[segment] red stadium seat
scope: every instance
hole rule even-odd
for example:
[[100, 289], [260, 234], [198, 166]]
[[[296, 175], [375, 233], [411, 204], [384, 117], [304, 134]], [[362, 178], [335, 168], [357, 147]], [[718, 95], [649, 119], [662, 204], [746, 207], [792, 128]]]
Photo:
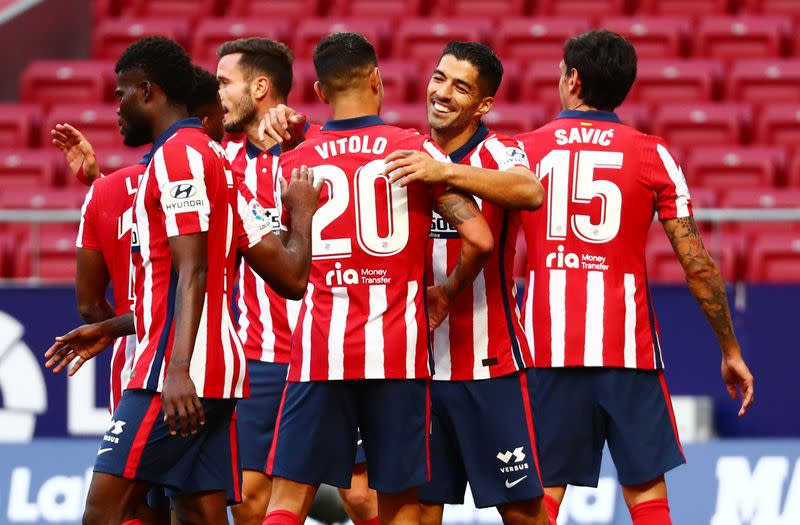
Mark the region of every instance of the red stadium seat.
[[[320, 102], [313, 88], [314, 83], [317, 79], [313, 63], [311, 60], [295, 60], [293, 63], [293, 81], [290, 96], [290, 100], [296, 103], [316, 103]], [[289, 105], [293, 107], [291, 102]]]
[[439, 0], [435, 5], [433, 15], [438, 16], [457, 17], [461, 16], [480, 17], [486, 17], [496, 19], [504, 19], [510, 17], [522, 16], [527, 14], [527, 4], [526, 0]]
[[747, 266], [747, 276], [749, 281], [773, 283], [800, 282], [800, 233], [785, 232], [783, 233], [765, 233], [756, 237], [751, 247], [748, 251]]
[[319, 15], [319, 0], [231, 0], [226, 14], [229, 16], [248, 17], [270, 17], [274, 19], [281, 19], [293, 21], [301, 20], [306, 17]]
[[790, 161], [787, 173], [787, 185], [794, 188], [800, 188], [800, 152], [796, 152]]
[[15, 274], [15, 264], [17, 248], [19, 244], [18, 237], [15, 233], [5, 232], [0, 232], [0, 278], [12, 278]]
[[64, 282], [73, 282], [75, 278], [76, 266], [76, 253], [75, 242], [77, 229], [73, 223], [57, 230], [42, 231], [38, 236], [32, 236], [22, 243], [17, 253], [15, 273], [17, 277], [32, 277], [47, 281]]
[[681, 102], [710, 101], [715, 98], [723, 67], [721, 62], [714, 60], [671, 59], [673, 60], [643, 60], [638, 63], [636, 80], [628, 97], [630, 101], [655, 102]]
[[292, 32], [294, 36], [292, 47], [295, 56], [305, 58], [311, 58], [316, 45], [321, 38], [331, 33], [349, 31], [361, 33], [372, 43], [378, 56], [383, 56], [386, 48], [385, 39], [389, 31], [389, 19], [381, 19], [352, 17], [354, 18], [313, 18], [303, 19]]
[[164, 17], [187, 18], [192, 20], [196, 20], [201, 18], [214, 16], [218, 14], [218, 4], [217, 0], [133, 0], [131, 7], [132, 12], [134, 16], [143, 17], [153, 16]]
[[504, 135], [512, 137], [521, 133], [531, 131], [537, 128], [545, 122], [548, 116], [546, 106], [542, 104], [529, 104], [497, 103], [491, 108], [493, 109], [483, 117], [483, 121], [488, 128], [499, 135]]
[[[672, 246], [661, 225], [656, 222], [651, 228], [646, 246], [646, 262], [648, 281], [652, 283], [659, 283], [670, 284], [685, 283], [685, 274], [675, 254]], [[741, 256], [745, 242], [744, 237], [731, 235], [714, 235], [706, 234], [703, 238], [706, 248], [715, 260], [724, 280], [729, 282], [739, 280], [741, 276], [740, 267]]]
[[536, 4], [536, 14], [543, 15], [586, 16], [599, 17], [609, 15], [624, 15], [626, 0], [538, 0]]
[[427, 120], [426, 107], [424, 104], [416, 103], [411, 104], [407, 104], [385, 105], [381, 112], [381, 117], [387, 123], [405, 129], [414, 129], [422, 133], [428, 133], [429, 128]]
[[55, 184], [60, 174], [57, 161], [61, 154], [53, 148], [43, 149], [24, 149], [17, 147], [0, 150], [0, 196], [14, 188], [22, 187], [26, 190], [47, 188]]
[[380, 60], [379, 69], [384, 88], [384, 103], [401, 103], [409, 101], [418, 101], [422, 104], [425, 99], [428, 76], [423, 77], [419, 73], [419, 69], [411, 62], [395, 60]]
[[705, 16], [713, 14], [723, 15], [727, 13], [731, 7], [732, 0], [639, 0], [637, 14], [668, 15], [691, 16]]
[[638, 103], [625, 101], [622, 106], [618, 107], [615, 111], [623, 123], [642, 132], [647, 133], [650, 128], [650, 119], [652, 115], [652, 109], [650, 105], [645, 103]]
[[[0, 209], [79, 209], [83, 203], [89, 188], [85, 187], [58, 188], [38, 187], [26, 187], [6, 188], [0, 192]], [[74, 228], [77, 232], [77, 223]]]
[[113, 104], [95, 104], [93, 105], [60, 105], [54, 106], [46, 118], [43, 128], [43, 142], [49, 142], [50, 130], [58, 123], [69, 123], [80, 130], [94, 147], [100, 148], [107, 147], [122, 147], [123, 143], [118, 124], [117, 106]]
[[759, 104], [767, 101], [771, 103], [778, 102], [800, 102], [800, 59], [775, 59], [771, 60], [744, 60], [735, 62], [728, 78], [726, 93], [726, 98], [732, 100], [741, 100]]
[[558, 64], [563, 55], [563, 47], [566, 40], [589, 29], [591, 24], [587, 17], [572, 16], [566, 17], [511, 18], [501, 21], [494, 40], [494, 50], [502, 58], [513, 58], [517, 60], [526, 62], [539, 59], [547, 59], [553, 62], [553, 68], [558, 72]]
[[41, 125], [42, 116], [40, 106], [32, 104], [19, 104], [8, 103], [0, 105], [0, 148], [12, 147], [17, 148], [25, 148], [39, 144], [38, 132]]
[[551, 107], [560, 107], [560, 100], [558, 88], [560, 75], [560, 71], [558, 67], [558, 61], [547, 60], [543, 61], [541, 60], [526, 64], [526, 68], [522, 74], [521, 85], [519, 97], [521, 101], [540, 103], [544, 103]]
[[[138, 163], [150, 149], [149, 147], [135, 148], [123, 147], [125, 148], [95, 148], [95, 155], [102, 174], [108, 175], [118, 170]], [[76, 177], [72, 176], [72, 173], [66, 165], [66, 161], [61, 160], [65, 167], [64, 170], [66, 178], [66, 182], [68, 186], [81, 186], [82, 184]]]
[[752, 117], [752, 112], [749, 106], [743, 105], [719, 103], [721, 104], [666, 104], [661, 106], [656, 110], [652, 123], [651, 132], [656, 135], [664, 137], [668, 144], [686, 147], [709, 145], [729, 145], [741, 143]]
[[633, 16], [629, 17], [607, 17], [600, 20], [599, 27], [621, 34], [634, 44], [638, 58], [660, 58], [685, 56], [687, 49], [687, 39], [690, 29], [690, 21], [687, 17], [669, 16]]
[[129, 45], [143, 37], [147, 36], [162, 35], [173, 39], [185, 45], [188, 32], [188, 19], [168, 17], [166, 18], [133, 18], [107, 19], [101, 22], [94, 28], [92, 42], [92, 55], [96, 58], [112, 60], [117, 60], [121, 54]]
[[759, 144], [767, 144], [779, 146], [795, 146], [800, 144], [800, 103], [791, 104], [785, 103], [783, 104], [773, 104], [765, 105], [760, 114], [755, 130], [754, 141]]
[[433, 69], [439, 58], [447, 42], [452, 40], [471, 41], [484, 41], [490, 26], [488, 19], [456, 19], [445, 21], [420, 18], [402, 19], [396, 29], [393, 47], [393, 57], [416, 61], [421, 67]]
[[270, 38], [280, 41], [285, 41], [289, 31], [289, 21], [284, 19], [266, 18], [209, 18], [200, 21], [194, 32], [192, 47], [192, 56], [195, 61], [212, 60], [216, 61], [217, 57], [216, 51], [221, 44], [227, 41], [248, 37], [257, 37]]
[[42, 60], [33, 62], [23, 71], [20, 82], [20, 94], [23, 102], [36, 102], [48, 108], [51, 104], [72, 102], [85, 103], [102, 102], [106, 100], [111, 100], [113, 94], [112, 81], [114, 74], [114, 63], [107, 61], [70, 61]]
[[[791, 189], [767, 187], [756, 189], [728, 189], [720, 207], [738, 209], [796, 209], [800, 200], [800, 189]], [[764, 232], [784, 232], [788, 230], [800, 231], [800, 222], [732, 222], [725, 224], [725, 231], [731, 231], [740, 232], [748, 235], [752, 238]]]
[[800, 3], [795, 0], [740, 0], [742, 5], [742, 10], [747, 12], [770, 15], [774, 16], [779, 15], [784, 15], [793, 17], [800, 20]]
[[405, 17], [413, 17], [426, 14], [425, 9], [427, 6], [420, 0], [333, 0], [332, 14], [339, 16], [369, 16], [380, 17], [388, 20], [392, 19], [396, 20]]
[[775, 185], [779, 175], [785, 167], [786, 157], [783, 148], [755, 147], [735, 147], [727, 146], [699, 147], [690, 150], [686, 164], [686, 173], [690, 187], [696, 186], [712, 188], [722, 191], [732, 188], [757, 188]]
[[696, 31], [694, 41], [694, 55], [726, 59], [777, 57], [782, 54], [791, 26], [790, 21], [782, 17], [734, 16], [723, 16], [701, 18]]

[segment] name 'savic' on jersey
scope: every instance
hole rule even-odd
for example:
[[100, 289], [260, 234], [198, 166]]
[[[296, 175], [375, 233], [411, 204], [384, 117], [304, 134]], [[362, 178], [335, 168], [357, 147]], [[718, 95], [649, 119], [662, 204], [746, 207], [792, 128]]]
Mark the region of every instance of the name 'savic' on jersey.
[[190, 366], [190, 375], [199, 397], [218, 398], [239, 398], [248, 396], [245, 356], [233, 324], [231, 308], [232, 271], [236, 264], [235, 211], [231, 191], [234, 181], [222, 147], [205, 134], [198, 119], [181, 120], [165, 132], [153, 145], [153, 154], [137, 193], [134, 210], [134, 228], [132, 240], [132, 258], [135, 268], [135, 318], [138, 343], [128, 388], [160, 391], [173, 349], [176, 287], [178, 276], [174, 269], [169, 237], [206, 232], [208, 249], [206, 287], [201, 320], [198, 328]]
[[660, 369], [664, 366], [656, 319], [649, 293], [645, 264], [645, 243], [655, 212], [661, 220], [692, 216], [691, 202], [683, 174], [660, 137], [646, 135], [622, 124], [614, 113], [598, 111], [563, 111], [554, 121], [533, 132], [518, 136], [546, 192], [545, 204], [539, 211], [523, 213], [523, 224], [528, 250], [528, 280], [523, 312], [526, 332], [534, 352], [536, 367], [556, 367], [573, 366]]
[[[488, 202], [476, 198], [494, 238], [494, 251], [471, 287], [463, 291], [453, 306], [448, 316], [433, 333], [434, 380], [475, 380], [502, 376], [533, 366], [533, 359], [522, 327], [513, 278], [513, 264], [515, 253], [515, 243], [521, 221], [520, 212], [507, 210]], [[453, 162], [496, 170], [504, 170], [517, 166], [528, 168], [527, 156], [518, 141], [492, 133], [482, 124], [472, 138], [463, 146], [449, 155]], [[458, 262], [461, 248], [460, 238], [455, 228], [434, 212], [431, 228], [428, 257], [429, 275], [437, 285], [444, 283]]]
[[424, 301], [426, 245], [437, 188], [415, 183], [403, 188], [398, 184], [392, 185], [384, 174], [386, 156], [396, 150], [421, 150], [440, 160], [448, 159], [427, 137], [387, 125], [376, 115], [327, 122], [319, 133], [303, 142], [295, 150], [281, 154], [280, 165], [284, 176], [303, 165], [313, 168], [315, 176], [325, 179], [320, 206], [314, 216], [312, 231], [313, 259], [309, 283], [291, 345], [289, 381], [400, 378], [425, 378], [430, 376], [427, 320]]
[[[101, 252], [111, 280], [116, 316], [131, 313], [134, 293], [132, 278], [134, 273], [131, 269], [131, 233], [133, 222], [133, 207], [135, 195], [141, 178], [146, 168], [147, 157], [138, 164], [123, 168], [107, 176], [99, 178], [94, 182], [87, 195], [82, 208], [81, 218], [76, 247]], [[114, 343], [111, 360], [110, 389], [110, 405], [112, 412], [118, 403], [125, 388], [132, 364], [136, 343], [135, 336], [119, 337]]]

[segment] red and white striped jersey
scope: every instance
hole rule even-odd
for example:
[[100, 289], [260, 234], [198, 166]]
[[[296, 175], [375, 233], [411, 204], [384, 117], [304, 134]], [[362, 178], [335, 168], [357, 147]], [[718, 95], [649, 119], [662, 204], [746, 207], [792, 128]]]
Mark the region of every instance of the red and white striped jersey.
[[[520, 212], [506, 210], [496, 205], [476, 198], [495, 240], [494, 251], [470, 288], [464, 291], [453, 306], [449, 315], [433, 333], [434, 380], [475, 380], [502, 376], [533, 366], [533, 359], [523, 330], [517, 305], [513, 273], [513, 263], [516, 250], [515, 242], [521, 221]], [[496, 135], [481, 125], [472, 138], [463, 146], [450, 154], [451, 161], [483, 168], [503, 170], [518, 166], [528, 167], [528, 160], [520, 144], [513, 139]], [[460, 256], [461, 242], [455, 228], [434, 212], [430, 235], [428, 258], [429, 275], [437, 285], [444, 283], [457, 264]]]
[[435, 196], [440, 189], [414, 183], [405, 188], [390, 184], [384, 173], [386, 156], [394, 150], [422, 150], [440, 160], [448, 159], [427, 137], [387, 125], [376, 115], [350, 119], [328, 121], [318, 134], [308, 139], [292, 151], [281, 155], [280, 164], [283, 174], [303, 165], [312, 167], [316, 176], [325, 179], [320, 206], [315, 215], [312, 228], [313, 259], [308, 287], [291, 344], [288, 381], [402, 378], [430, 378], [427, 319], [425, 312], [425, 253]]
[[140, 184], [134, 207], [134, 228], [132, 239], [132, 258], [136, 272], [134, 312], [137, 337], [137, 346], [128, 388], [160, 391], [171, 356], [174, 336], [174, 315], [177, 280], [169, 244], [169, 237], [207, 232], [208, 242], [206, 289], [201, 320], [198, 328], [190, 366], [190, 375], [200, 398], [239, 398], [248, 396], [247, 374], [244, 353], [232, 322], [231, 295], [236, 249], [233, 191], [235, 184], [223, 149], [204, 133], [198, 119], [180, 120], [154, 142], [152, 158]]
[[[146, 162], [137, 164], [119, 170], [107, 176], [99, 178], [94, 182], [87, 195], [82, 208], [81, 219], [76, 247], [101, 252], [110, 277], [114, 298], [115, 314], [122, 315], [131, 312], [133, 303], [133, 290], [131, 264], [130, 239], [133, 222], [133, 205], [140, 178], [146, 169]], [[135, 340], [129, 341], [130, 336], [117, 339], [114, 344], [111, 361], [110, 386], [110, 406], [113, 413], [125, 387], [132, 363]]]
[[692, 210], [687, 186], [682, 172], [660, 138], [643, 134], [621, 123], [614, 113], [595, 111], [563, 111], [556, 120], [533, 132], [519, 136], [546, 192], [546, 202], [540, 210], [522, 214], [528, 253], [528, 280], [523, 309], [526, 332], [533, 348], [537, 367], [585, 366], [659, 369], [664, 367], [656, 319], [649, 293], [645, 265], [645, 242], [655, 211], [661, 220], [691, 216]]

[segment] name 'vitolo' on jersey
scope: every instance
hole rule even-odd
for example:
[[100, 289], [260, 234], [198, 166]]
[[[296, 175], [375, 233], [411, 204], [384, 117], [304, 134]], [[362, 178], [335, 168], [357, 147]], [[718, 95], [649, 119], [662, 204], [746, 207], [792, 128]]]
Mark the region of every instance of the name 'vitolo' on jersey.
[[683, 174], [660, 137], [646, 135], [622, 124], [614, 113], [598, 111], [563, 111], [557, 119], [537, 130], [517, 137], [522, 143], [546, 191], [545, 204], [539, 211], [523, 213], [523, 223], [528, 249], [528, 281], [523, 313], [526, 331], [533, 348], [537, 367], [590, 366], [660, 369], [664, 366], [656, 319], [649, 294], [645, 263], [645, 244], [655, 211], [661, 220], [692, 216], [690, 198]]
[[[513, 264], [515, 253], [515, 243], [521, 221], [519, 211], [510, 211], [476, 198], [496, 241], [494, 251], [470, 288], [462, 292], [447, 317], [433, 333], [434, 380], [474, 380], [502, 376], [533, 366], [533, 359], [521, 324], [513, 278]], [[485, 168], [504, 170], [517, 166], [528, 167], [527, 157], [518, 141], [493, 134], [482, 124], [472, 138], [463, 146], [449, 155], [453, 162]], [[455, 228], [434, 212], [431, 228], [428, 257], [429, 275], [437, 285], [442, 284], [457, 265], [460, 256], [461, 242]]]
[[292, 341], [288, 381], [430, 377], [427, 319], [424, 300], [426, 246], [436, 192], [441, 190], [416, 183], [404, 188], [390, 182], [384, 174], [386, 156], [394, 150], [422, 150], [441, 161], [448, 158], [426, 137], [385, 124], [376, 115], [350, 119], [329, 121], [318, 134], [308, 139], [292, 151], [281, 155], [280, 166], [284, 176], [303, 165], [313, 168], [315, 176], [325, 179], [320, 206], [315, 214], [312, 229], [313, 258], [309, 283]]
[[207, 232], [207, 275], [202, 314], [198, 328], [190, 366], [190, 375], [199, 397], [216, 398], [239, 398], [248, 396], [245, 356], [233, 325], [231, 307], [232, 272], [235, 267], [236, 247], [233, 193], [234, 181], [222, 148], [204, 133], [198, 119], [184, 119], [169, 129], [153, 144], [153, 154], [137, 193], [134, 210], [134, 228], [132, 240], [132, 258], [135, 269], [135, 298], [134, 311], [138, 343], [128, 388], [161, 391], [174, 343], [175, 300], [178, 276], [174, 269], [169, 242], [169, 237]]

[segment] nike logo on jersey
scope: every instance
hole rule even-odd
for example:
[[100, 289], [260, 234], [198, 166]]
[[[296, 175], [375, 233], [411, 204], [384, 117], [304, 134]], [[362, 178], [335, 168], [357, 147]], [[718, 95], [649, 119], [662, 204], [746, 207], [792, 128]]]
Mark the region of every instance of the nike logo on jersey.
[[505, 485], [508, 489], [512, 488], [521, 482], [529, 476], [526, 475], [512, 482], [508, 482], [510, 481], [508, 480], [505, 481]]
[[103, 454], [114, 449], [111, 448], [103, 448], [99, 450], [97, 454], [98, 456]]

